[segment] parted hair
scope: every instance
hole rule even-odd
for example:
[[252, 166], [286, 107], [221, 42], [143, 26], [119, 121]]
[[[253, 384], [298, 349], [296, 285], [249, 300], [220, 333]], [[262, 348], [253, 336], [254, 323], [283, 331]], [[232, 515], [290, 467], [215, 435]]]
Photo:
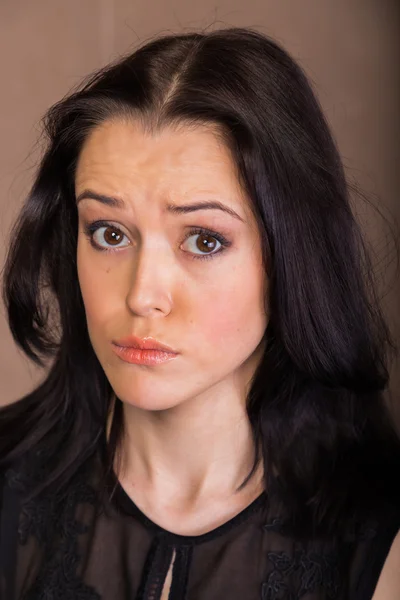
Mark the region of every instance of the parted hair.
[[377, 289], [364, 235], [351, 209], [350, 192], [338, 149], [312, 86], [300, 65], [277, 42], [251, 28], [231, 28], [207, 32], [160, 35], [95, 73], [49, 109], [43, 120], [46, 146], [31, 189], [12, 232], [4, 270], [3, 295], [12, 336], [27, 356], [44, 369], [44, 378], [33, 391], [0, 411], [0, 464], [3, 469], [37, 448], [53, 457], [45, 479], [38, 482], [34, 494], [47, 493], [52, 485], [62, 490], [76, 471], [100, 449], [105, 470], [111, 467], [123, 430], [121, 403], [117, 398], [110, 439], [105, 432], [114, 394], [90, 343], [78, 277], [76, 256], [78, 223], [74, 186], [75, 168], [84, 141], [95, 126], [111, 118], [139, 119], [149, 133], [169, 125], [211, 125], [231, 151], [239, 180], [249, 199], [261, 234], [262, 254], [269, 285], [265, 301], [270, 317], [265, 333], [266, 349], [255, 375], [246, 401], [257, 453], [250, 479], [259, 460], [264, 461], [266, 489], [273, 486], [290, 518], [308, 531], [336, 531], [357, 511], [371, 509], [384, 498], [397, 496], [394, 472], [399, 464], [399, 439], [385, 401], [389, 378], [388, 361], [396, 347], [378, 301]]

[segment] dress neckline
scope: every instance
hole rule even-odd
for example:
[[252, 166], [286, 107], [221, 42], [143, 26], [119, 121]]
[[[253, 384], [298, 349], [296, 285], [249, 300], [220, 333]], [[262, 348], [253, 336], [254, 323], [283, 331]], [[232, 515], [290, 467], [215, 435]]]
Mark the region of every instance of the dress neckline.
[[237, 514], [224, 523], [205, 533], [197, 535], [185, 535], [173, 533], [159, 525], [146, 516], [127, 493], [113, 471], [112, 476], [113, 482], [112, 501], [117, 509], [130, 516], [135, 518], [147, 529], [156, 535], [161, 536], [176, 544], [187, 544], [196, 545], [221, 536], [241, 524], [257, 511], [266, 505], [268, 496], [265, 490], [248, 505]]

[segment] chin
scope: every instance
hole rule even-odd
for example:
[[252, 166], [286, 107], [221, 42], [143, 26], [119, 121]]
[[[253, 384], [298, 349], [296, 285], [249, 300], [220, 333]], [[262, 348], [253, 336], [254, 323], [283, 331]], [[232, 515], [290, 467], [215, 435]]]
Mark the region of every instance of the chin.
[[168, 401], [158, 398], [159, 399], [140, 398], [136, 395], [134, 396], [130, 395], [116, 394], [117, 396], [127, 408], [131, 407], [142, 410], [147, 411], [153, 411], [158, 412], [168, 410], [176, 407], [178, 405], [176, 403], [166, 402]]
[[110, 381], [111, 386], [115, 394], [127, 408], [131, 406], [138, 409], [149, 411], [161, 411], [173, 408], [180, 404], [179, 399], [178, 402], [176, 393], [166, 395], [165, 385], [160, 388], [153, 382], [151, 386], [136, 385], [131, 382], [121, 385], [121, 380], [115, 385]]

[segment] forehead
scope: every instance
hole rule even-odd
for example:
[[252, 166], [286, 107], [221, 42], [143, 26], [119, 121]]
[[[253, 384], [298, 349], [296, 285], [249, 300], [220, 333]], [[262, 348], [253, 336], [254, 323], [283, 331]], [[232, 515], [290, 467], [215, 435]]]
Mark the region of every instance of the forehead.
[[118, 180], [125, 185], [146, 186], [151, 185], [152, 189], [175, 188], [177, 192], [194, 189], [205, 191], [227, 193], [234, 192], [236, 197], [243, 196], [236, 172], [236, 167], [229, 150], [212, 128], [205, 125], [188, 126], [183, 124], [178, 127], [165, 127], [155, 134], [145, 132], [139, 121], [123, 119], [107, 121], [96, 127], [88, 136], [81, 150], [76, 171], [76, 188], [88, 185], [89, 180], [107, 185]]
[[211, 129], [205, 126], [193, 127], [182, 125], [178, 128], [166, 127], [154, 135], [144, 131], [139, 122], [118, 120], [116, 121], [107, 121], [98, 126], [88, 135], [80, 154], [77, 167], [77, 178], [92, 170], [101, 175], [101, 167], [109, 166], [122, 175], [125, 171], [137, 176], [141, 174], [154, 175], [162, 170], [163, 175], [184, 175], [189, 173], [194, 178], [206, 172], [222, 178], [233, 179], [235, 167], [229, 150]]

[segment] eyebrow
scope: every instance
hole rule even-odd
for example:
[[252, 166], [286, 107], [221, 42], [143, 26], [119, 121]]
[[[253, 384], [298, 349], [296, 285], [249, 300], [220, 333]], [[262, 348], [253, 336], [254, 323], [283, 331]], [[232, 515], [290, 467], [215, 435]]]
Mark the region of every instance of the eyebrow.
[[[166, 208], [167, 212], [178, 215], [182, 214], [186, 214], [201, 210], [205, 210], [218, 209], [244, 222], [244, 219], [232, 209], [226, 206], [222, 203], [216, 200], [211, 201], [203, 201], [192, 204], [183, 205], [167, 204]], [[125, 207], [125, 203], [121, 198], [100, 194], [88, 189], [78, 195], [76, 199], [76, 205], [83, 199], [93, 199], [105, 205], [121, 209]]]

